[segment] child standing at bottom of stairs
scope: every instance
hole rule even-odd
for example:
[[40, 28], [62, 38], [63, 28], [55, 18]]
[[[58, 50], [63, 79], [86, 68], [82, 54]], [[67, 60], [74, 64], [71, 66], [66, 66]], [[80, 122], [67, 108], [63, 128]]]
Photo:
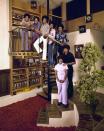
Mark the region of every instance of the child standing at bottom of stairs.
[[63, 63], [63, 58], [64, 57], [60, 56], [58, 58], [58, 63], [55, 67], [56, 82], [57, 83], [58, 93], [58, 105], [61, 106], [61, 105], [66, 108], [68, 107], [67, 91], [68, 85], [68, 81], [67, 72], [68, 68], [66, 64]]

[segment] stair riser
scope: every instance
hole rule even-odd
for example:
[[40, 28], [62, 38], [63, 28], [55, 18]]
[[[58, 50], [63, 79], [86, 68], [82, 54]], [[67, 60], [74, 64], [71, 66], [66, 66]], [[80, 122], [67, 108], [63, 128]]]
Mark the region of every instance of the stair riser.
[[49, 124], [37, 124], [37, 126], [48, 127], [67, 127], [76, 126], [75, 123], [74, 115], [74, 111], [68, 111], [65, 113], [63, 113], [62, 118], [49, 118]]
[[51, 96], [51, 104], [53, 104], [54, 99], [58, 99], [58, 94], [56, 93], [52, 93]]

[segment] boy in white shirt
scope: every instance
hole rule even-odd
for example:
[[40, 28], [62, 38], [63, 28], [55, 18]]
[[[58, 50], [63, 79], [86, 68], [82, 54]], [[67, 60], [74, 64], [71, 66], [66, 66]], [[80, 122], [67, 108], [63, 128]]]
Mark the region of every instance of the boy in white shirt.
[[67, 92], [68, 84], [68, 80], [67, 73], [68, 69], [67, 64], [66, 66], [63, 62], [63, 59], [60, 55], [58, 58], [59, 63], [55, 66], [56, 81], [58, 89], [58, 104], [59, 106], [62, 105], [66, 108], [67, 108], [68, 104]]

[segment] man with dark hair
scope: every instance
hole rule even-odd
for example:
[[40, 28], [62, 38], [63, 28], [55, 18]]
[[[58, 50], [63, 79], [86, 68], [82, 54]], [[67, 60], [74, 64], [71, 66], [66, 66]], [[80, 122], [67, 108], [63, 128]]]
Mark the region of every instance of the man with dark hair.
[[73, 95], [73, 66], [76, 62], [75, 61], [75, 57], [74, 56], [70, 51], [70, 46], [69, 45], [65, 45], [63, 48], [63, 61], [66, 65], [67, 63], [68, 69], [68, 79], [69, 83], [67, 93], [68, 91], [68, 98], [72, 97]]
[[48, 20], [49, 20], [48, 16], [43, 16], [42, 19], [42, 24], [40, 30], [40, 32], [38, 32], [40, 36], [34, 43], [35, 44], [33, 44], [37, 52], [40, 53], [42, 52], [42, 50], [39, 46], [39, 44], [43, 42], [43, 54], [42, 59], [45, 60], [46, 60], [47, 52], [47, 37], [49, 33], [49, 27]]
[[30, 14], [26, 13], [24, 14], [24, 18], [28, 17], [29, 18], [30, 18]]
[[62, 45], [58, 45], [58, 52], [61, 56], [62, 55], [63, 49], [63, 47], [67, 42], [66, 34], [64, 32], [64, 27], [61, 23], [59, 26], [58, 24], [58, 32], [56, 34], [56, 40], [60, 42], [61, 44]]
[[45, 19], [47, 22], [48, 24], [49, 20], [49, 17], [45, 15], [42, 17], [42, 21]]
[[37, 33], [41, 31], [40, 30], [41, 25], [39, 19], [39, 17], [34, 17], [34, 21], [32, 27], [31, 27], [33, 31], [32, 34], [32, 45], [33, 47], [33, 43], [37, 40], [35, 39], [39, 38], [39, 33]]

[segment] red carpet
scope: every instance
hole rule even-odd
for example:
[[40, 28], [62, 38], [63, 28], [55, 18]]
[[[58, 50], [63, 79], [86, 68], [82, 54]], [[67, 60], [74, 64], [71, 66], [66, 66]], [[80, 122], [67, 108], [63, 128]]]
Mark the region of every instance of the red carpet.
[[38, 96], [32, 98], [30, 98], [26, 100], [19, 102], [16, 103], [5, 107], [0, 108], [0, 131], [75, 131], [75, 127], [69, 128], [48, 128], [38, 127], [37, 128], [36, 123], [38, 112], [40, 108], [45, 106], [48, 102], [47, 101], [43, 99]]

